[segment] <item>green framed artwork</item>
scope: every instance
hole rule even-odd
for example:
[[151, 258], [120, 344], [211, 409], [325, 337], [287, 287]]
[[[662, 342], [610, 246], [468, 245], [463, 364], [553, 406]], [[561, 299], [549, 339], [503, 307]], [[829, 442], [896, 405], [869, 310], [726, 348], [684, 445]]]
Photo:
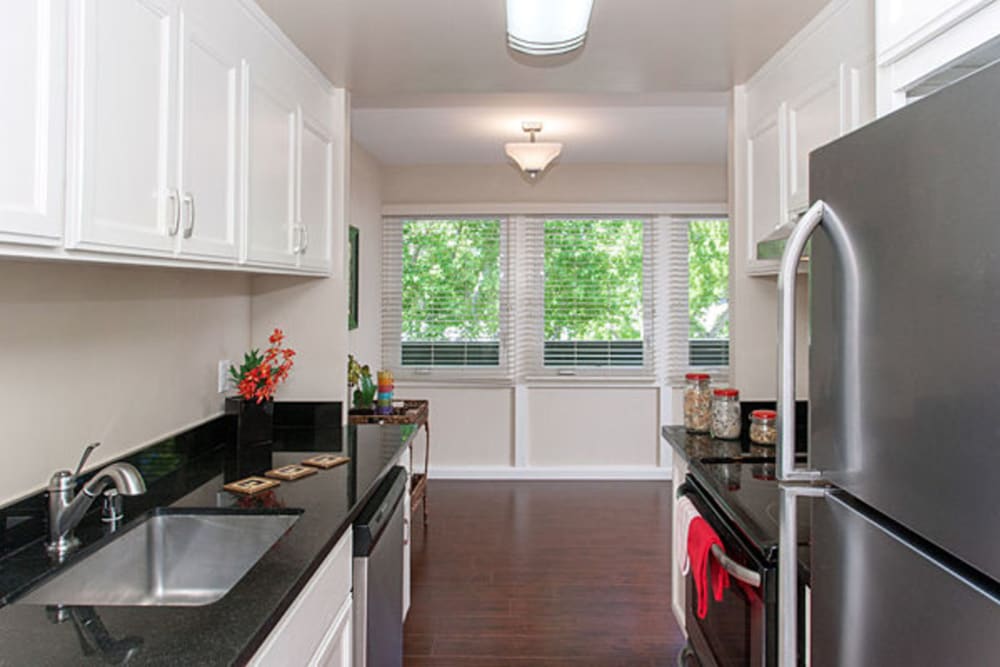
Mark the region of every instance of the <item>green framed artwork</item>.
[[359, 292], [359, 236], [360, 234], [359, 229], [353, 226], [349, 226], [349, 248], [350, 252], [349, 261], [349, 309], [348, 320], [349, 330], [357, 329], [359, 325], [358, 316]]

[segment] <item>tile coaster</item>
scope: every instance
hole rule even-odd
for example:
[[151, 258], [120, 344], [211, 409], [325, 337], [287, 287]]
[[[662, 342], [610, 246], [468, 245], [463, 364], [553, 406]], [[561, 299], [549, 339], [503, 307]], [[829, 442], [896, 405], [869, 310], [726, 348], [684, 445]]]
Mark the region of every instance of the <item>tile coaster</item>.
[[331, 454], [320, 454], [302, 461], [302, 464], [316, 468], [329, 469], [347, 462], [351, 459], [347, 456]]
[[278, 468], [267, 471], [265, 475], [270, 478], [274, 478], [288, 481], [292, 481], [317, 473], [317, 468], [296, 464], [289, 464]]
[[252, 476], [233, 482], [224, 485], [224, 490], [234, 493], [245, 495], [252, 495], [274, 487], [280, 485], [279, 481], [256, 476]]

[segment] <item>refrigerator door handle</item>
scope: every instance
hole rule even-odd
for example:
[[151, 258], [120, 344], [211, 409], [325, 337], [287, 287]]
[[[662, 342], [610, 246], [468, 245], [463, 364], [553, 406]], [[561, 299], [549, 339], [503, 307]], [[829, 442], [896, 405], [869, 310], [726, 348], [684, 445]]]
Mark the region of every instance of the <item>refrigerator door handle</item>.
[[777, 407], [778, 417], [777, 427], [778, 433], [776, 453], [778, 479], [782, 481], [809, 481], [820, 477], [817, 471], [799, 470], [795, 468], [795, 440], [796, 320], [795, 314], [796, 296], [796, 280], [799, 263], [809, 238], [823, 220], [827, 206], [819, 199], [800, 218], [787, 241], [781, 261], [777, 284], [779, 296], [779, 363]]
[[718, 545], [712, 545], [710, 552], [720, 565], [734, 578], [754, 588], [759, 588], [761, 584], [761, 578], [759, 573], [737, 563], [727, 556]]
[[778, 587], [778, 667], [797, 667], [800, 663], [798, 659], [798, 543], [796, 516], [796, 501], [798, 497], [821, 497], [827, 493], [827, 488], [805, 485], [788, 485], [780, 484]]

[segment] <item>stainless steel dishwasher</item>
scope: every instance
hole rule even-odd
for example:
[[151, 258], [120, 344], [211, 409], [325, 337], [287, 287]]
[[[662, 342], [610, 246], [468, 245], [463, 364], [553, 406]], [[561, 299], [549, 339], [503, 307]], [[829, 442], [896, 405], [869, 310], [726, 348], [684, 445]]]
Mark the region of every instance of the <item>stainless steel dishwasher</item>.
[[402, 665], [403, 624], [403, 578], [404, 500], [406, 485], [406, 470], [398, 465], [389, 471], [354, 523], [353, 559], [354, 621], [354, 667], [396, 667]]

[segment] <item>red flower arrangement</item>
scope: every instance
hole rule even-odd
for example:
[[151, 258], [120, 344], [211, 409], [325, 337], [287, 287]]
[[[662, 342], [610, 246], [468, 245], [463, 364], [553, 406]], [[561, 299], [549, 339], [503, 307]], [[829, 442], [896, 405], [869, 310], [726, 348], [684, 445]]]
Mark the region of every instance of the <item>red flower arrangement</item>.
[[269, 338], [270, 345], [263, 355], [255, 348], [246, 353], [241, 367], [230, 366], [229, 373], [240, 395], [247, 400], [255, 400], [257, 404], [272, 399], [277, 386], [286, 380], [293, 365], [296, 352], [290, 348], [283, 348], [284, 334], [281, 330], [276, 328]]

